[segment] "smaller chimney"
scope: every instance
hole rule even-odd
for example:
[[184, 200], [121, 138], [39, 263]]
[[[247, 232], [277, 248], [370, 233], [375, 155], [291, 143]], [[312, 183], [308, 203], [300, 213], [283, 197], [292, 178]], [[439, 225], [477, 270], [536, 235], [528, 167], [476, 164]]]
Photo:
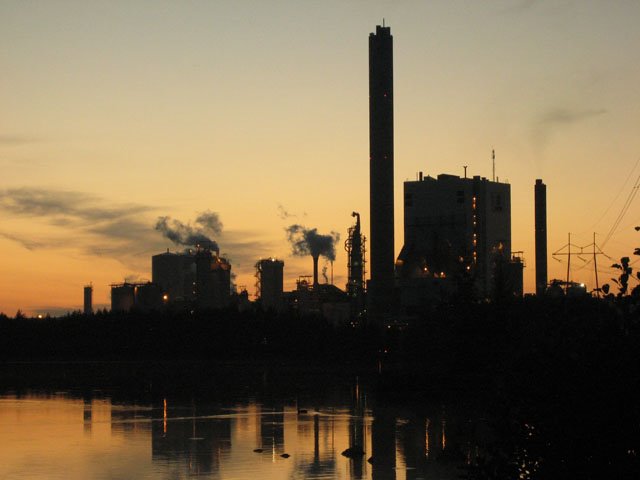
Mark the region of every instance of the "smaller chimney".
[[92, 302], [92, 297], [93, 289], [92, 284], [91, 284], [84, 286], [84, 314], [87, 315], [92, 315], [93, 313]]
[[313, 260], [313, 286], [314, 288], [318, 286], [319, 282], [318, 281], [318, 265], [319, 255], [314, 255], [312, 256]]
[[546, 289], [548, 276], [547, 267], [547, 213], [546, 186], [541, 179], [536, 179], [534, 188], [535, 220], [535, 257], [536, 295], [541, 297]]

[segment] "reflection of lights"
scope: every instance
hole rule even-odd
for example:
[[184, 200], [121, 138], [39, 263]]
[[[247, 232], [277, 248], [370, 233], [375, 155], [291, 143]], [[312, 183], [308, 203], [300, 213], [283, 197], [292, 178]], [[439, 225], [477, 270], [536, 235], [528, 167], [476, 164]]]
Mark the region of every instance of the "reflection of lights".
[[446, 434], [445, 429], [446, 425], [446, 421], [443, 417], [442, 422], [442, 449], [444, 450], [446, 447]]
[[166, 397], [163, 401], [163, 433], [166, 434], [167, 430], [167, 402]]
[[427, 418], [425, 423], [425, 457], [429, 459], [430, 450], [429, 439], [429, 435], [430, 419]]

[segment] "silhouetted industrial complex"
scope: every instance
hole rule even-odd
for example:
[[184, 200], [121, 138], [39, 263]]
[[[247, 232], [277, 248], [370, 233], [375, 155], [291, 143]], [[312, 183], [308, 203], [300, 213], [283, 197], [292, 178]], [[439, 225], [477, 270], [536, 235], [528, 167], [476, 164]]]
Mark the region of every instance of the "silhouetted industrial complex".
[[[495, 178], [495, 154], [492, 180], [479, 176], [467, 177], [467, 166], [462, 177], [445, 173], [432, 177], [419, 172], [416, 180], [404, 182], [404, 245], [394, 262], [394, 203], [393, 40], [389, 27], [382, 25], [369, 35], [370, 202], [370, 280], [366, 282], [366, 239], [362, 232], [361, 214], [352, 212], [355, 222], [348, 230], [344, 246], [347, 253], [347, 282], [344, 291], [333, 285], [333, 262], [339, 233], [321, 234], [315, 229], [293, 224], [285, 230], [294, 255], [312, 257], [313, 276], [299, 276], [294, 291], [284, 292], [284, 262], [276, 258], [258, 259], [255, 264], [257, 306], [265, 310], [324, 316], [335, 322], [359, 322], [366, 317], [376, 322], [392, 322], [421, 312], [432, 305], [460, 300], [479, 301], [523, 297], [523, 253], [512, 251], [510, 185]], [[232, 283], [231, 263], [220, 255], [216, 241], [163, 216], [156, 228], [177, 244], [192, 247], [180, 252], [165, 252], [152, 256], [152, 282], [113, 284], [111, 292], [112, 310], [175, 308], [221, 309], [234, 305], [244, 308], [249, 304], [246, 290], [237, 293]], [[535, 184], [536, 295], [543, 295], [547, 286], [546, 185], [538, 178]], [[214, 231], [218, 221], [214, 213], [208, 212], [197, 219], [200, 225]], [[331, 264], [331, 282], [326, 274], [328, 263], [323, 270], [324, 283], [320, 281], [318, 261], [321, 255]], [[91, 287], [85, 287], [85, 312], [91, 313]], [[190, 245], [191, 237], [198, 239], [199, 245]]]

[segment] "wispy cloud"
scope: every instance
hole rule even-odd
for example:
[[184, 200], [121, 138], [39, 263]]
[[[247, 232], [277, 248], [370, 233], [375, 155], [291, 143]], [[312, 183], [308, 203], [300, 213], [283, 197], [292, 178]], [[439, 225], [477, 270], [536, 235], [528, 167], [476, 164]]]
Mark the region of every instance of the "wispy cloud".
[[606, 114], [607, 110], [602, 108], [574, 109], [563, 107], [555, 107], [545, 111], [534, 120], [532, 128], [532, 139], [535, 150], [540, 151], [546, 147], [551, 137], [559, 130], [564, 127], [582, 122], [590, 118]]
[[0, 208], [12, 214], [23, 216], [49, 216], [52, 220], [63, 221], [74, 221], [82, 223], [92, 223], [104, 221], [109, 221], [154, 210], [155, 208], [132, 204], [108, 205], [105, 201], [97, 197], [82, 192], [66, 191], [37, 188], [22, 187], [18, 188], [0, 190]]
[[282, 204], [278, 204], [277, 206], [278, 216], [281, 220], [285, 220], [293, 218], [297, 218], [301, 216], [306, 218], [307, 214], [308, 213], [304, 212], [300, 215], [293, 213], [292, 213], [285, 208]]
[[38, 140], [37, 138], [23, 135], [5, 134], [0, 134], [0, 146], [15, 146], [37, 142]]
[[154, 231], [152, 221], [149, 216], [156, 208], [137, 204], [114, 204], [96, 196], [81, 192], [24, 187], [0, 190], [0, 211], [4, 212], [4, 217], [29, 218], [52, 227], [56, 238], [42, 234], [26, 233], [22, 231], [0, 232], [1, 237], [17, 242], [29, 250], [47, 248], [76, 248], [88, 254], [105, 254], [125, 262], [140, 250], [140, 245], [160, 249], [164, 243]]
[[[112, 258], [131, 268], [148, 270], [150, 255], [163, 251], [171, 241], [155, 228], [159, 219], [171, 217], [158, 216], [159, 207], [129, 203], [114, 203], [94, 195], [82, 192], [23, 187], [0, 190], [0, 210], [5, 218], [30, 218], [37, 224], [50, 226], [56, 237], [21, 231], [0, 231], [0, 237], [16, 242], [29, 250], [60, 248], [77, 249], [85, 254]], [[258, 232], [248, 231], [223, 231], [223, 225], [216, 213], [209, 211], [197, 214], [194, 225], [208, 233], [215, 233], [222, 249], [235, 263], [234, 268], [249, 272], [259, 258], [273, 254], [274, 244], [264, 240]]]
[[23, 238], [19, 236], [3, 232], [0, 232], [0, 237], [13, 241], [20, 244], [28, 250], [35, 250], [41, 248], [46, 247], [46, 245], [39, 241], [27, 238]]
[[283, 220], [285, 220], [292, 217], [296, 216], [288, 212], [282, 204], [278, 204], [277, 207], [278, 213], [278, 217]]

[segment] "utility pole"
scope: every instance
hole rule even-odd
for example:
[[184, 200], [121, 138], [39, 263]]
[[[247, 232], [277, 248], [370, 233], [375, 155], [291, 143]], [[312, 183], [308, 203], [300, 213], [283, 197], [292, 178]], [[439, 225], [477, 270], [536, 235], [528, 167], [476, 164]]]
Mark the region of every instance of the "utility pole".
[[[603, 255], [608, 258], [609, 258], [600, 248], [596, 243], [595, 240], [596, 233], [594, 231], [592, 244], [581, 246], [571, 244], [571, 233], [568, 234], [568, 243], [552, 254], [552, 255], [555, 260], [562, 261], [556, 257], [567, 256], [567, 275], [565, 285], [565, 294], [568, 289], [570, 282], [570, 273], [571, 255], [576, 256], [586, 264], [579, 268], [580, 270], [590, 262], [580, 256], [584, 254], [589, 254], [593, 257], [596, 288], [594, 290], [598, 299], [600, 296], [600, 291], [597, 266], [597, 255]], [[571, 247], [575, 248], [576, 252], [572, 253]]]

